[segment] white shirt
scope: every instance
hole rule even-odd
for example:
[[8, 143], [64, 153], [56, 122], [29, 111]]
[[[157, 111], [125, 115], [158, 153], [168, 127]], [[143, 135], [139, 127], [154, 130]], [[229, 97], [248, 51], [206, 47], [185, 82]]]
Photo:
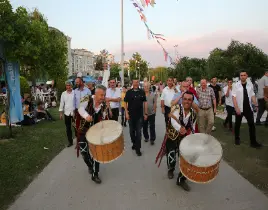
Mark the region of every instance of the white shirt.
[[227, 97], [226, 95], [228, 90], [228, 86], [225, 86], [223, 89], [225, 96], [225, 104], [229, 106], [231, 106], [233, 107], [232, 90], [229, 91], [229, 96]]
[[258, 91], [257, 95], [258, 99], [263, 99], [264, 97], [264, 87], [268, 86], [268, 77], [264, 75], [258, 82]]
[[[106, 93], [106, 97], [109, 98], [115, 99], [120, 98], [121, 98], [121, 92], [119, 88], [115, 88], [115, 90], [114, 90], [111, 88], [109, 88]], [[119, 102], [110, 102], [110, 106], [112, 109], [115, 108], [119, 108], [120, 104], [121, 99]]]
[[169, 88], [168, 86], [164, 88], [161, 95], [161, 100], [165, 101], [164, 102], [164, 105], [170, 107], [171, 107], [171, 102], [173, 98], [174, 94], [175, 96], [175, 92], [174, 88]]
[[[85, 110], [88, 104], [88, 101], [83, 101], [85, 102], [80, 103], [80, 107], [79, 107], [78, 111], [82, 118], [83, 117], [85, 120], [89, 115], [89, 113]], [[92, 96], [93, 100], [93, 106], [96, 114], [97, 113], [100, 111], [100, 110], [103, 104], [100, 104], [99, 107], [95, 107], [95, 103], [94, 96]], [[106, 112], [102, 113], [105, 114], [105, 113]], [[102, 117], [105, 118], [105, 116]]]
[[73, 112], [75, 108], [74, 107], [74, 92], [73, 90], [69, 93], [66, 91], [63, 92], [61, 96], [60, 104], [59, 109], [60, 112], [64, 111], [64, 114], [67, 116], [73, 116]]
[[[171, 119], [171, 123], [174, 129], [178, 131], [180, 130], [181, 126], [177, 121], [172, 118]], [[191, 114], [191, 112], [188, 113], [186, 117], [185, 115], [184, 108], [183, 110], [183, 119], [184, 125], [187, 125]], [[179, 111], [177, 108], [172, 114], [178, 119], [179, 119]], [[196, 119], [193, 123], [193, 127], [195, 130]]]
[[[241, 112], [243, 112], [243, 108], [244, 94], [243, 85], [242, 87], [241, 81], [239, 81], [233, 85], [232, 94], [232, 96], [236, 98], [237, 103], [238, 107], [239, 108]], [[251, 100], [252, 96], [255, 96], [255, 94], [253, 90], [253, 86], [251, 84], [247, 83], [246, 87], [249, 99], [249, 103], [252, 111], [253, 111], [252, 104]]]

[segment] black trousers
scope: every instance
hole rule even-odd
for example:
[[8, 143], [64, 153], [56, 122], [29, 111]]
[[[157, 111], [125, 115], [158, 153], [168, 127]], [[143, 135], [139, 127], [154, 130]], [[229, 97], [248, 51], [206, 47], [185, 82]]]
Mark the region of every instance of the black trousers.
[[227, 105], [226, 106], [227, 116], [225, 120], [224, 125], [225, 125], [229, 124], [228, 125], [231, 130], [233, 126], [232, 125], [232, 116], [234, 111], [234, 107]]
[[166, 129], [168, 124], [169, 118], [169, 116], [168, 116], [171, 110], [171, 108], [167, 106], [164, 106], [164, 110], [165, 112], [164, 114], [166, 126]]
[[242, 110], [245, 111], [240, 114], [242, 115], [235, 115], [235, 138], [236, 142], [240, 141], [240, 129], [241, 123], [243, 116], [246, 118], [248, 124], [250, 139], [251, 144], [253, 144], [257, 143], [256, 138], [256, 131], [254, 121], [254, 115], [252, 110]]
[[111, 120], [118, 121], [119, 113], [119, 108], [115, 108], [111, 109], [112, 113], [112, 117]]
[[66, 128], [66, 132], [69, 144], [73, 144], [72, 129], [72, 123], [73, 117], [71, 116], [64, 115], [64, 119]]
[[126, 124], [125, 112], [125, 108], [123, 107], [121, 107], [121, 124], [124, 125]]
[[84, 161], [89, 168], [93, 169], [93, 173], [92, 176], [94, 176], [98, 175], [99, 169], [99, 162], [95, 161], [90, 154], [89, 151], [88, 143], [86, 139], [85, 134], [80, 134], [80, 140], [79, 142], [80, 152], [82, 156]]
[[[143, 134], [145, 139], [148, 140], [149, 140], [149, 136], [150, 138], [150, 141], [155, 141], [156, 137], [155, 126], [155, 114], [153, 114], [148, 116], [147, 120], [144, 120], [143, 125]], [[150, 136], [149, 135], [148, 131], [148, 127], [149, 125]]]
[[[266, 101], [263, 99], [258, 99], [258, 111], [256, 121], [256, 123], [260, 123], [260, 120], [262, 116], [266, 109]], [[268, 114], [266, 118], [266, 123], [268, 123]]]
[[143, 120], [142, 116], [140, 117], [136, 117], [130, 116], [129, 123], [129, 127], [130, 135], [132, 143], [136, 150], [137, 151], [139, 151], [141, 147], [141, 132]]
[[[176, 166], [176, 153], [178, 153], [178, 158], [179, 156], [179, 145], [181, 141], [181, 139], [179, 140], [175, 140], [167, 139], [166, 144], [167, 163], [167, 164], [169, 172], [170, 171], [174, 171]], [[187, 180], [186, 179], [186, 178], [180, 171], [177, 178], [178, 183], [179, 182]]]

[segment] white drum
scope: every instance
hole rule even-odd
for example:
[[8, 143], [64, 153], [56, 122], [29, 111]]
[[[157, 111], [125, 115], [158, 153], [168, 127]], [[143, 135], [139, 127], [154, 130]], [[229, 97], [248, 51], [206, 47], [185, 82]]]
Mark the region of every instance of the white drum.
[[86, 134], [86, 138], [89, 143], [89, 149], [91, 154], [94, 159], [95, 160], [101, 163], [108, 163], [118, 158], [123, 154], [124, 148], [124, 144], [123, 129], [121, 125], [121, 124], [116, 121], [110, 120], [105, 120], [96, 124], [90, 128]]
[[219, 171], [219, 166], [222, 156], [223, 151], [221, 145], [218, 140], [216, 140], [213, 136], [201, 133], [195, 133], [197, 134], [188, 135], [181, 141], [179, 151], [180, 149], [180, 170], [183, 175], [188, 179], [193, 182], [200, 183], [207, 183], [215, 179]]

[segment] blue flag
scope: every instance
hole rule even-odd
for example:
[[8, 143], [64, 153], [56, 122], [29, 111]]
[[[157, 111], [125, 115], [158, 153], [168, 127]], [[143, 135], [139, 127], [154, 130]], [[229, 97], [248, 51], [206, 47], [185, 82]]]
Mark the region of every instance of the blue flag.
[[8, 90], [10, 98], [9, 103], [10, 123], [15, 123], [20, 122], [22, 121], [24, 117], [23, 115], [21, 98], [20, 89], [19, 67], [19, 64], [16, 62], [6, 62], [5, 68], [5, 72], [8, 86]]

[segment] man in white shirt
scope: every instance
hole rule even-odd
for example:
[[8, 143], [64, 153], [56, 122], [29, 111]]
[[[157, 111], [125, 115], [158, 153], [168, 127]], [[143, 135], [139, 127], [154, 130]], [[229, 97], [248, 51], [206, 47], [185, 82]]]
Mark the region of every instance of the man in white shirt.
[[[188, 135], [195, 134], [195, 128], [197, 115], [193, 109], [192, 106], [194, 99], [194, 94], [188, 91], [183, 94], [182, 100], [182, 104], [178, 104], [172, 107], [170, 114], [170, 121], [168, 125], [167, 134], [167, 138], [165, 138], [162, 144], [162, 147], [156, 159], [156, 163], [160, 157], [160, 163], [163, 155], [167, 155], [168, 175], [168, 179], [173, 179], [174, 175], [174, 171], [176, 166], [176, 154], [178, 151], [181, 140]], [[182, 187], [185, 191], [189, 191], [191, 189], [186, 182], [186, 177], [180, 172], [177, 178], [177, 185]]]
[[254, 116], [253, 112], [252, 103], [257, 107], [256, 99], [255, 94], [253, 90], [253, 86], [247, 83], [247, 81], [248, 75], [246, 71], [241, 71], [240, 74], [240, 81], [239, 81], [234, 85], [232, 90], [233, 102], [236, 114], [235, 125], [235, 143], [236, 145], [240, 145], [240, 130], [241, 122], [244, 115], [247, 120], [249, 128], [250, 139], [251, 147], [256, 148], [260, 148], [262, 145], [257, 142], [256, 137], [256, 133], [254, 121]]
[[118, 121], [119, 114], [119, 110], [121, 98], [121, 92], [119, 88], [116, 88], [116, 81], [114, 79], [110, 79], [109, 81], [110, 87], [107, 91], [106, 94], [106, 102], [109, 103], [112, 111], [112, 120]]
[[[260, 120], [262, 116], [265, 111], [266, 107], [266, 103], [264, 93], [264, 88], [267, 87], [268, 87], [268, 70], [266, 70], [264, 75], [258, 82], [258, 91], [257, 95], [258, 101], [258, 111], [256, 121], [256, 125], [261, 125], [261, 121]], [[267, 115], [265, 124], [268, 125], [268, 113]], [[267, 96], [266, 99], [267, 101]]]
[[66, 128], [66, 132], [69, 144], [68, 143], [68, 147], [72, 146], [73, 144], [72, 129], [72, 125], [74, 109], [74, 92], [72, 89], [72, 83], [70, 82], [66, 82], [66, 91], [63, 92], [61, 96], [59, 109], [60, 113], [60, 119], [62, 120], [64, 115], [64, 119]]
[[171, 101], [172, 101], [175, 94], [175, 91], [176, 87], [174, 87], [174, 83], [173, 78], [169, 77], [167, 81], [167, 85], [163, 90], [161, 96], [161, 103], [162, 113], [164, 114], [165, 118], [166, 128], [168, 123], [169, 118], [169, 114], [171, 109]]
[[232, 117], [234, 110], [232, 95], [232, 86], [233, 82], [232, 79], [228, 79], [228, 85], [223, 88], [223, 91], [225, 95], [225, 107], [227, 112], [227, 116], [223, 124], [225, 128], [226, 126], [227, 128], [227, 123], [230, 131], [233, 131], [232, 121]]

